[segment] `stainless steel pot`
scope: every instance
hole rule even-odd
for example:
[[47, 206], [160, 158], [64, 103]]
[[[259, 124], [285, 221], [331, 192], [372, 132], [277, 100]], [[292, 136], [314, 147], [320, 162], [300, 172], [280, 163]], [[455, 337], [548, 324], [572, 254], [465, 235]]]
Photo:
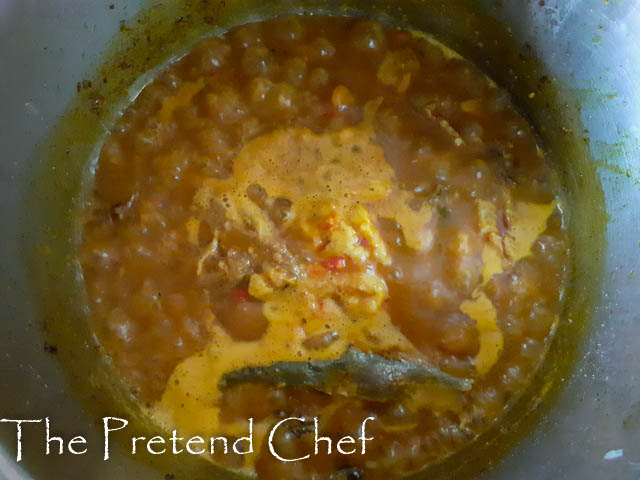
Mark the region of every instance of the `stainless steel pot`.
[[476, 473], [487, 479], [631, 479], [640, 477], [640, 382], [636, 377], [640, 360], [640, 277], [640, 261], [640, 0], [377, 0], [321, 1], [268, 0], [188, 1], [154, 5], [141, 0], [0, 0], [0, 221], [2, 236], [0, 247], [0, 418], [51, 418], [52, 435], [87, 437], [89, 451], [83, 455], [45, 455], [43, 424], [24, 426], [22, 463], [16, 463], [16, 426], [0, 423], [0, 478], [147, 479], [175, 473], [180, 478], [220, 478], [219, 473], [169, 457], [151, 464], [131, 458], [125, 446], [112, 445], [112, 459], [103, 462], [100, 416], [136, 413], [110, 380], [85, 324], [73, 257], [73, 210], [83, 175], [102, 136], [122, 105], [145, 82], [142, 73], [159, 66], [184, 50], [194, 39], [257, 18], [299, 10], [375, 16], [395, 24], [427, 30], [473, 60], [512, 93], [517, 104], [531, 118], [563, 177], [571, 209], [569, 217], [575, 254], [573, 286], [562, 323], [549, 358], [533, 386], [510, 416], [471, 450], [432, 470], [427, 478], [467, 478]]

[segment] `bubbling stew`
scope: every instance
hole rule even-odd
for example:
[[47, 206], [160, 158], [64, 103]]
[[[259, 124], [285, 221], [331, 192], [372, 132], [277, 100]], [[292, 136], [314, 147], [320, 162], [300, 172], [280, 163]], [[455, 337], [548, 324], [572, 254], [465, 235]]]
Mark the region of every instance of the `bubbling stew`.
[[[147, 85], [125, 111], [107, 137], [95, 169], [94, 188], [85, 205], [80, 257], [90, 304], [92, 327], [116, 371], [157, 427], [185, 436], [243, 438], [252, 418], [254, 452], [246, 455], [207, 451], [203, 457], [228, 469], [267, 479], [391, 479], [415, 472], [464, 448], [505, 414], [541, 364], [561, 312], [569, 252], [557, 179], [526, 120], [513, 108], [508, 95], [472, 64], [425, 34], [386, 27], [372, 20], [311, 16], [288, 16], [238, 27], [218, 38], [206, 38]], [[304, 461], [284, 462], [314, 452], [314, 435], [356, 439], [367, 417], [367, 450], [363, 455], [359, 443], [342, 446], [355, 454], [328, 453], [325, 446]], [[267, 441], [274, 425], [291, 416], [302, 420], [285, 424]]]

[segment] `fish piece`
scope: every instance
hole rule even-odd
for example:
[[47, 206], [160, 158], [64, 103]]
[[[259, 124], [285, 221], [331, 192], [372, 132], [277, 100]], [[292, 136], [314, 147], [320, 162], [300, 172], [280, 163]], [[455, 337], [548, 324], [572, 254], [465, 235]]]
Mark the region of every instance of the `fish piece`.
[[447, 374], [432, 366], [400, 359], [389, 359], [373, 353], [365, 353], [350, 346], [339, 359], [302, 362], [279, 362], [266, 366], [245, 367], [225, 374], [219, 384], [219, 389], [246, 382], [259, 381], [279, 385], [297, 387], [310, 387], [323, 392], [336, 395], [355, 396], [375, 401], [385, 401], [393, 398], [412, 386], [419, 384], [432, 383], [449, 387], [456, 390], [467, 391], [472, 387], [473, 379], [460, 378]]

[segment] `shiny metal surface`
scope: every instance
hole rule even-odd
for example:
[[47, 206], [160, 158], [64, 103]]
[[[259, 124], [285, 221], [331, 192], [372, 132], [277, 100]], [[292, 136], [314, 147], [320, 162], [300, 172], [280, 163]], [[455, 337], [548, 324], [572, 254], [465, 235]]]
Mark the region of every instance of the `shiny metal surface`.
[[[560, 0], [528, 3], [525, 11], [520, 1], [507, 2], [498, 15], [511, 26], [517, 37], [531, 44], [535, 52], [576, 96], [581, 105], [581, 117], [604, 190], [608, 216], [605, 273], [602, 292], [593, 319], [593, 328], [574, 376], [569, 378], [556, 406], [544, 419], [535, 435], [522, 442], [493, 474], [506, 478], [632, 479], [640, 478], [640, 371], [637, 366], [640, 358], [640, 281], [636, 274], [640, 268], [640, 71], [640, 2], [619, 0], [601, 1]], [[580, 215], [590, 215], [588, 209]]]
[[[483, 9], [510, 29], [524, 51], [537, 58], [562, 88], [561, 100], [575, 110], [586, 132], [563, 132], [570, 140], [589, 146], [605, 193], [607, 221], [604, 283], [575, 372], [563, 379], [564, 386], [553, 407], [544, 414], [536, 428], [501, 461], [481, 475], [481, 479], [547, 479], [624, 480], [640, 478], [640, 310], [640, 218], [640, 0], [525, 0], [479, 1], [468, 2]], [[0, 418], [40, 418], [51, 415], [56, 434], [83, 434], [89, 441], [89, 454], [45, 457], [42, 430], [40, 426], [25, 426], [25, 461], [15, 465], [15, 429], [0, 423], [0, 478], [127, 479], [163, 478], [161, 474], [119, 452], [115, 461], [103, 462], [100, 433], [75, 396], [71, 393], [62, 367], [43, 348], [46, 337], [25, 268], [24, 249], [29, 232], [24, 227], [32, 216], [25, 203], [35, 164], [41, 160], [33, 152], [76, 94], [76, 85], [98, 65], [108, 42], [119, 31], [120, 21], [132, 18], [147, 2], [135, 0], [108, 1], [50, 0], [0, 0], [0, 222], [2, 234], [0, 259]], [[486, 69], [499, 68], [500, 45], [486, 45]], [[400, 2], [388, 15], [402, 17], [402, 5], [447, 4], [441, 0]], [[457, 47], [467, 42], [478, 47], [484, 37], [471, 29]], [[533, 120], [545, 117], [545, 102], [530, 107]], [[589, 208], [577, 208], [574, 214], [586, 220], [593, 214]], [[443, 20], [442, 28], [457, 32], [457, 26]], [[506, 72], [517, 86], [520, 71]], [[464, 34], [452, 33], [453, 40]]]

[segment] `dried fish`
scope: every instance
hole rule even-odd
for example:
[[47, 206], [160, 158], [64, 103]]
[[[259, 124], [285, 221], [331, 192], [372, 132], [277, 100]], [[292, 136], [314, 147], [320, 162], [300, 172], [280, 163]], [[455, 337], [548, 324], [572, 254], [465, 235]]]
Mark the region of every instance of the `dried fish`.
[[432, 366], [400, 359], [389, 359], [373, 353], [365, 353], [350, 346], [341, 357], [335, 360], [329, 360], [302, 362], [279, 362], [266, 366], [247, 367], [227, 373], [222, 378], [219, 385], [221, 389], [237, 384], [256, 381], [282, 386], [301, 387], [310, 387], [325, 393], [359, 397], [377, 401], [387, 401], [412, 386], [429, 383], [440, 385], [461, 391], [467, 391], [472, 387], [473, 379], [454, 377]]

